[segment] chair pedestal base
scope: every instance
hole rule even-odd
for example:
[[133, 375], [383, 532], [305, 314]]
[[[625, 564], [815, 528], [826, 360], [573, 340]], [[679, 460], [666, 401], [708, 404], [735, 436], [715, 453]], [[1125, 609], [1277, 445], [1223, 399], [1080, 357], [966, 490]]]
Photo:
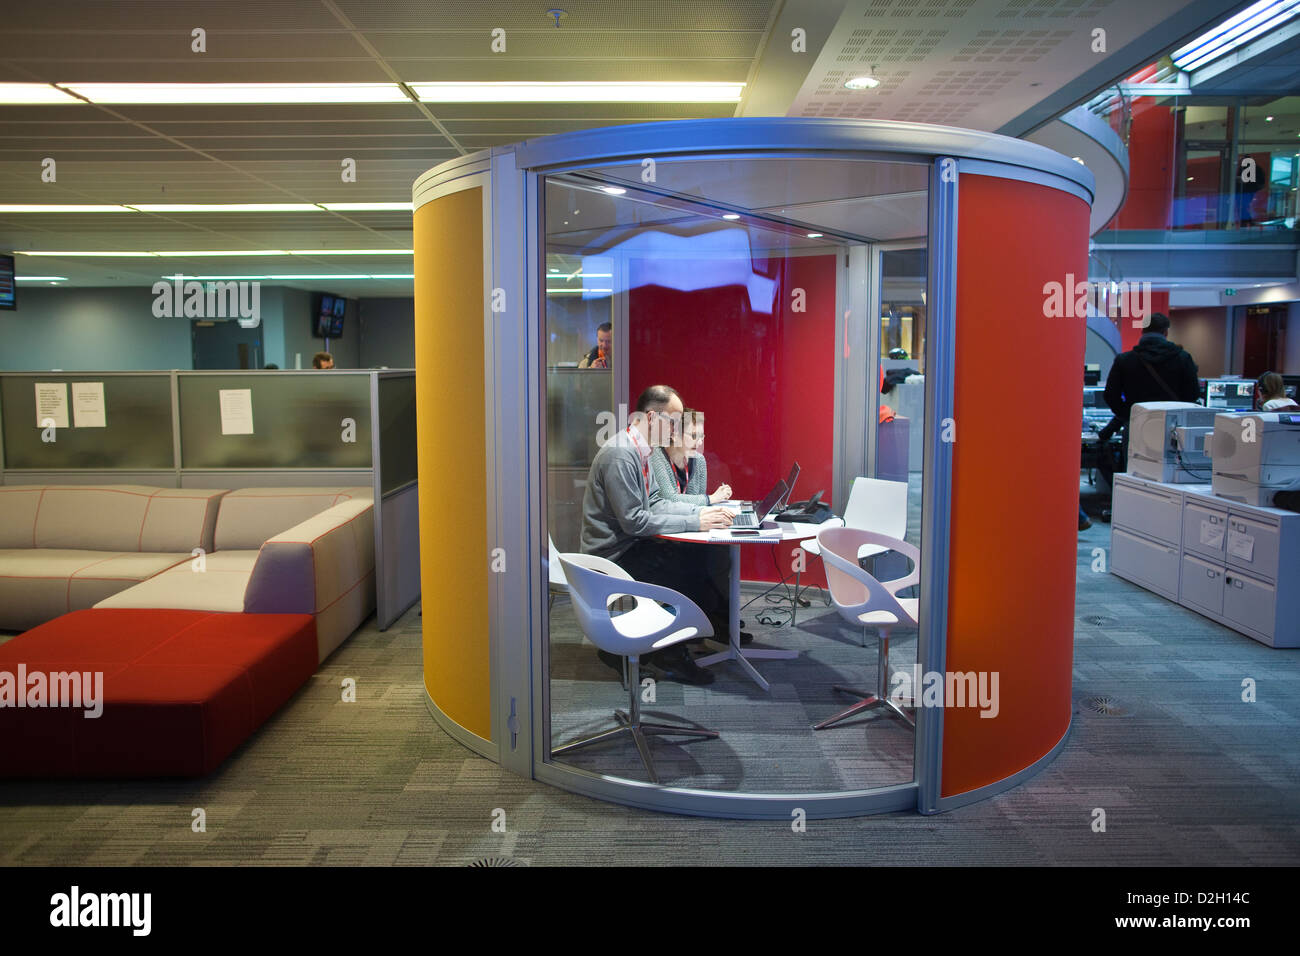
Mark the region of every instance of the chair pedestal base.
[[583, 737], [552, 749], [553, 757], [588, 746], [612, 740], [624, 734], [631, 734], [651, 782], [660, 783], [648, 749], [647, 736], [682, 736], [694, 738], [718, 738], [719, 732], [639, 720], [639, 714], [635, 721], [624, 710], [617, 710], [613, 713], [620, 726]]
[[910, 728], [915, 729], [915, 723], [895, 701], [839, 685], [834, 685], [835, 691], [851, 694], [860, 698], [858, 702], [848, 708], [819, 723], [814, 725], [813, 729], [820, 730], [877, 707], [884, 708], [889, 713], [902, 719]]

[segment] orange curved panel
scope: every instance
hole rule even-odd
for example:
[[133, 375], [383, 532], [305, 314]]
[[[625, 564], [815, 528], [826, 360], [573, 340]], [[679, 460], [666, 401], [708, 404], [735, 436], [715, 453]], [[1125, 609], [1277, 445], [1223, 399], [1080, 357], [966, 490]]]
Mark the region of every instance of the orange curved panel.
[[1045, 283], [1086, 279], [1089, 208], [1083, 200], [1047, 186], [963, 173], [959, 185], [953, 476], [946, 667], [949, 673], [984, 672], [997, 675], [997, 716], [983, 718], [979, 707], [948, 707], [944, 713], [941, 796], [953, 796], [1004, 779], [1043, 757], [1062, 738], [1070, 722], [1080, 451], [1081, 393], [1085, 319], [1045, 317]]
[[483, 189], [476, 187], [445, 195], [419, 207], [414, 214], [415, 347], [422, 601], [424, 682], [431, 699], [445, 715], [481, 738], [491, 739], [487, 495], [485, 422]]

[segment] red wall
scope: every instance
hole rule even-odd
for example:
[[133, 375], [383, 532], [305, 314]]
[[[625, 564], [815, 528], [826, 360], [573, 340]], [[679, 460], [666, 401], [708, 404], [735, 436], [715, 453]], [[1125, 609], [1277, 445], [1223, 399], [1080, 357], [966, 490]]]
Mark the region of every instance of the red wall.
[[1149, 100], [1141, 99], [1135, 103], [1129, 143], [1129, 191], [1123, 206], [1110, 224], [1110, 228], [1159, 230], [1170, 228], [1175, 170], [1175, 140], [1176, 128], [1174, 114], [1169, 108], [1155, 105]]
[[[805, 499], [820, 488], [829, 500], [832, 479], [835, 323], [835, 259], [833, 255], [752, 261], [753, 271], [776, 281], [775, 304], [771, 315], [751, 308], [748, 290], [736, 284], [687, 292], [639, 283], [639, 262], [631, 262], [629, 379], [631, 400], [651, 384], [669, 384], [681, 393], [684, 403], [705, 413], [709, 493], [725, 480], [738, 498], [761, 499], [797, 459], [802, 469], [794, 497]], [[744, 548], [743, 579], [778, 581], [770, 545]], [[792, 312], [792, 291], [803, 289], [804, 312]], [[778, 548], [778, 559], [788, 573], [792, 547]], [[813, 581], [821, 581], [820, 562], [808, 561]], [[711, 269], [708, 259], [695, 263], [701, 275]]]
[[[1128, 350], [1135, 346], [1145, 332], [1144, 328], [1134, 325], [1139, 305], [1135, 299], [1140, 293], [1130, 293], [1129, 297], [1132, 304], [1127, 309], [1127, 318], [1124, 309], [1119, 309], [1120, 313], [1115, 319], [1120, 331], [1122, 350]], [[1150, 312], [1169, 315], [1169, 291], [1157, 291], [1153, 290], [1151, 294]]]

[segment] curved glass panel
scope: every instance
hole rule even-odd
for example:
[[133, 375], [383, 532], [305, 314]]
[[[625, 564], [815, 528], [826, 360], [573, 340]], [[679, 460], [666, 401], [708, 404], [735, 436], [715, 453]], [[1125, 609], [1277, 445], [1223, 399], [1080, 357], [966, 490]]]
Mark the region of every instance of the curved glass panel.
[[[641, 782], [652, 779], [647, 757], [661, 785], [734, 793], [848, 793], [912, 781], [914, 734], [903, 715], [876, 708], [819, 730], [813, 728], [859, 699], [838, 687], [908, 696], [918, 632], [905, 620], [893, 626], [888, 668], [880, 674], [877, 631], [845, 619], [831, 602], [821, 559], [798, 548], [816, 530], [790, 515], [791, 506], [816, 497], [843, 516], [849, 492], [836, 475], [869, 476], [862, 412], [878, 383], [886, 338], [916, 356], [924, 353], [928, 164], [874, 160], [727, 157], [618, 164], [554, 174], [542, 180], [548, 530], [558, 551], [606, 558], [636, 579], [687, 594], [715, 636], [639, 653], [635, 700], [622, 684], [624, 662], [600, 628], [665, 635], [692, 625], [691, 610], [660, 591], [655, 599], [577, 595], [553, 573], [547, 625], [551, 760], [592, 773]], [[752, 536], [697, 531], [700, 510], [722, 500], [752, 502], [761, 520], [774, 493], [787, 499]], [[866, 510], [862, 526], [900, 528], [906, 541], [919, 540], [919, 470], [912, 476], [904, 449], [900, 482], [915, 478], [917, 493]], [[875, 350], [872, 328], [883, 311], [854, 284], [883, 281], [898, 321]], [[899, 553], [863, 548], [859, 568], [905, 578], [912, 568]], [[656, 384], [674, 388], [669, 405], [638, 422], [637, 397]], [[871, 249], [883, 242], [904, 246], [875, 277], [861, 273], [882, 268]], [[678, 736], [661, 726], [718, 732], [716, 737]], [[903, 604], [914, 610], [915, 587], [898, 590]], [[645, 756], [628, 726], [640, 718]], [[585, 626], [578, 613], [582, 600], [593, 610]], [[780, 491], [798, 464], [793, 489]], [[830, 514], [812, 506], [809, 519]]]

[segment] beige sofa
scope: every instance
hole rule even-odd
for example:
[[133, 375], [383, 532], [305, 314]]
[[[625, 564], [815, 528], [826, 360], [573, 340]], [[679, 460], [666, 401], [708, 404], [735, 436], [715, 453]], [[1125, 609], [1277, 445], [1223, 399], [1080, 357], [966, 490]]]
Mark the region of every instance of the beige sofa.
[[80, 608], [168, 608], [247, 613], [311, 613], [316, 619], [318, 654], [322, 661], [356, 629], [376, 606], [371, 488], [251, 488], [234, 491], [116, 486], [0, 486], [0, 629], [23, 629]]
[[217, 508], [225, 490], [166, 489], [135, 485], [83, 486], [0, 485], [0, 629], [24, 630], [73, 610], [89, 608], [101, 600], [191, 559], [194, 549], [212, 550]]
[[214, 532], [214, 551], [200, 562], [187, 561], [96, 603], [98, 608], [163, 608], [256, 613], [309, 613], [316, 618], [318, 655], [321, 662], [353, 632], [375, 608], [373, 497], [371, 488], [253, 488], [230, 491], [222, 498]]

